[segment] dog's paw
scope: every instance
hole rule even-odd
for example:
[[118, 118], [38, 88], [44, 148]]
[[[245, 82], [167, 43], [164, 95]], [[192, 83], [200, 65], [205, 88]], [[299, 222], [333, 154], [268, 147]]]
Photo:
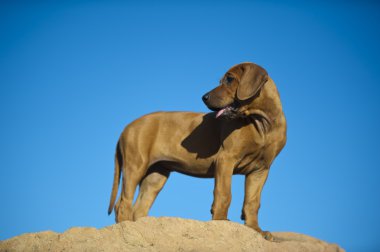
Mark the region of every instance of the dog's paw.
[[274, 239], [274, 238], [272, 234], [268, 231], [263, 231], [261, 232], [260, 232], [264, 239], [269, 240], [267, 241], [272, 241], [273, 243]]

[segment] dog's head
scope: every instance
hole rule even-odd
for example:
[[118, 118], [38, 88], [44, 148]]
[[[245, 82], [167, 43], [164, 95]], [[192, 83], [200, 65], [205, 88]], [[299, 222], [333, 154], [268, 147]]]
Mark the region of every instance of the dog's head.
[[247, 106], [244, 105], [257, 97], [262, 87], [268, 81], [268, 75], [265, 69], [253, 63], [243, 63], [236, 65], [229, 69], [220, 81], [220, 85], [204, 95], [202, 98], [207, 107], [211, 110], [216, 112], [216, 118], [222, 117], [229, 119], [240, 117], [246, 114], [246, 110]]

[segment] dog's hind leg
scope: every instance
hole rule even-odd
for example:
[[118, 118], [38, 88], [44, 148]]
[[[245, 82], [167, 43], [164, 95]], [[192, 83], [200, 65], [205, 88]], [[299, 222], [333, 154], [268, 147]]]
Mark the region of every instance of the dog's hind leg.
[[170, 174], [170, 171], [157, 166], [158, 165], [153, 165], [148, 171], [144, 178], [142, 179], [138, 196], [133, 208], [133, 220], [136, 220], [141, 217], [147, 216], [150, 209], [152, 205], [158, 194], [161, 190], [165, 184]]
[[117, 223], [128, 220], [133, 221], [133, 214], [132, 205], [134, 196], [137, 186], [145, 174], [147, 165], [144, 162], [143, 164], [133, 168], [131, 164], [126, 164], [123, 168], [123, 175], [121, 195], [119, 200], [115, 208], [116, 221]]

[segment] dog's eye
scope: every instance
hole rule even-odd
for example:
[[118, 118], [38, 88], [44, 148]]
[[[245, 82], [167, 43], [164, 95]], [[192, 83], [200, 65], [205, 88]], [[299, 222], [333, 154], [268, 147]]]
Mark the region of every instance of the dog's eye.
[[232, 76], [226, 76], [226, 80], [227, 84], [231, 84], [234, 79]]

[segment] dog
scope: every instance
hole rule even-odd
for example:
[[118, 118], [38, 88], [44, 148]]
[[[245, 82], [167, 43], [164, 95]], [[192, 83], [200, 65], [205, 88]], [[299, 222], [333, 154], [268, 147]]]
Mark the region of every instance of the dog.
[[[219, 85], [202, 97], [204, 103], [212, 112], [207, 114], [190, 112], [158, 112], [146, 115], [126, 126], [119, 139], [116, 148], [114, 178], [109, 207], [108, 214], [114, 209], [116, 222], [128, 220], [133, 221], [147, 215], [156, 197], [164, 185], [172, 171], [202, 178], [215, 178], [214, 195], [211, 211], [213, 220], [227, 220], [228, 209], [231, 201], [231, 179], [233, 174], [245, 175], [245, 194], [241, 217], [245, 224], [258, 232], [268, 240], [274, 240], [269, 231], [262, 231], [258, 223], [258, 211], [260, 207], [261, 192], [266, 181], [271, 164], [275, 158], [283, 148], [286, 142], [286, 122], [277, 88], [265, 69], [257, 64], [246, 62], [234, 66], [227, 71], [222, 78]], [[120, 197], [115, 205], [119, 182], [122, 177], [122, 188]], [[133, 202], [135, 191], [138, 184], [140, 188], [135, 204]]]

